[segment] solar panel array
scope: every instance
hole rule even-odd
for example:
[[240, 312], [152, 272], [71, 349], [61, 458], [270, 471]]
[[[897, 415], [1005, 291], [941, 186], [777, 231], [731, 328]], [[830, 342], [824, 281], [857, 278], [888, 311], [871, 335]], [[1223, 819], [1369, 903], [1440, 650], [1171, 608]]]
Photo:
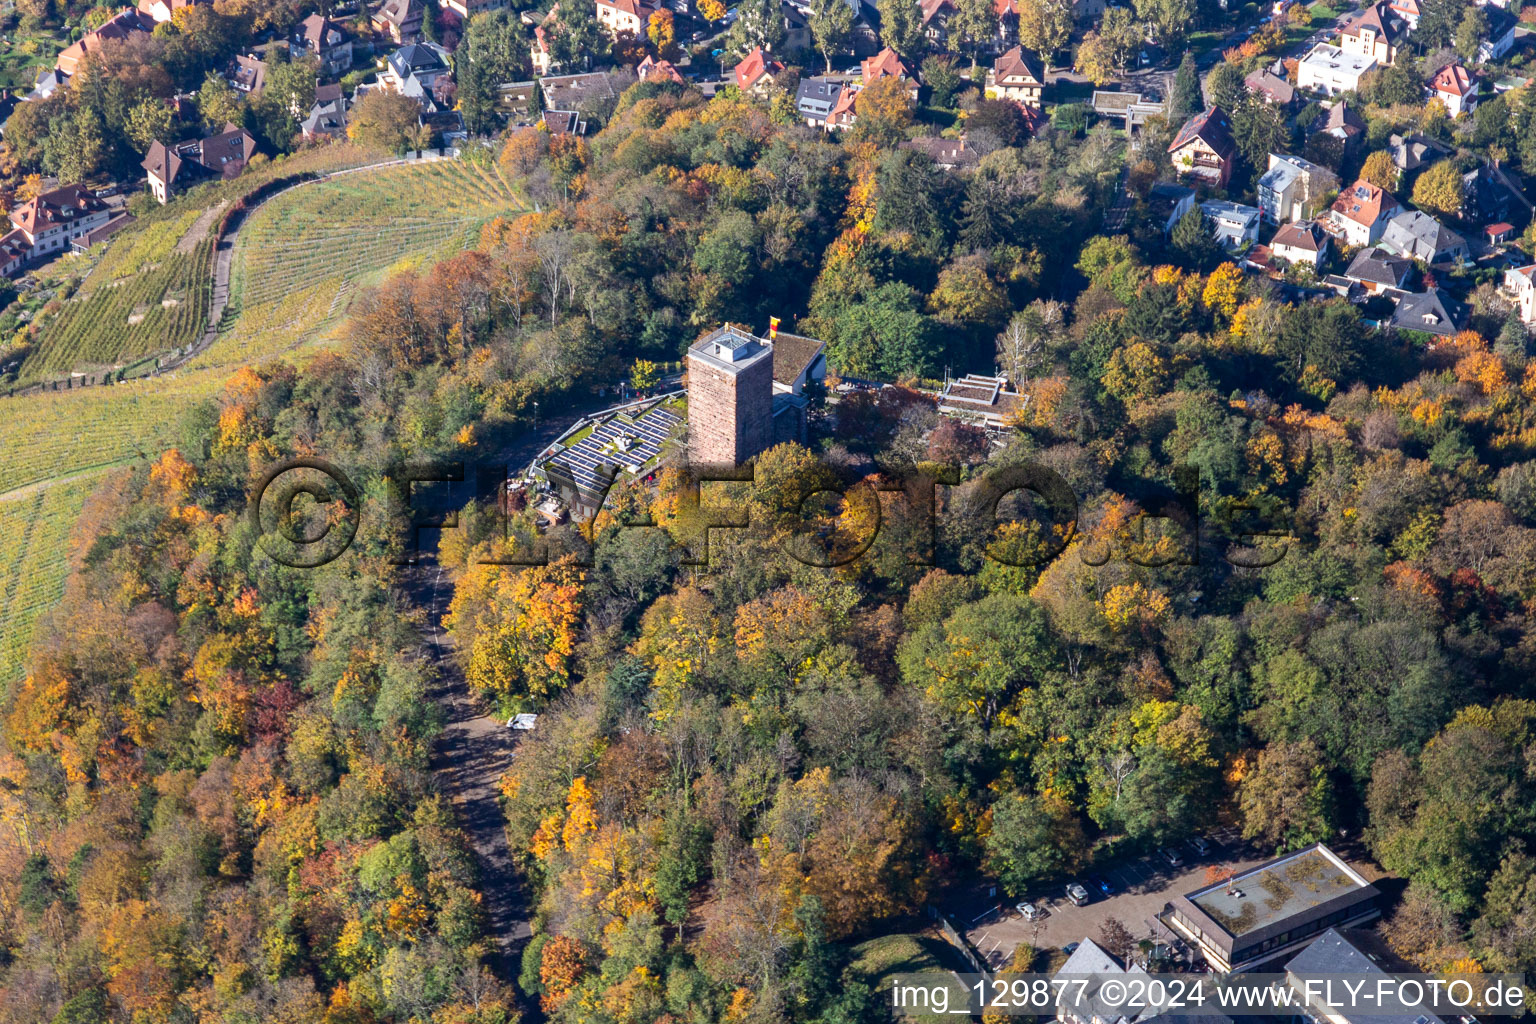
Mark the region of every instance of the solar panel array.
[[[622, 413], [595, 427], [591, 434], [565, 449], [546, 462], [546, 471], [553, 468], [572, 478], [583, 497], [600, 500], [618, 470], [638, 473], [659, 454], [661, 445], [681, 422], [681, 417], [666, 409], [657, 407], [634, 419]], [[628, 438], [627, 448], [620, 448], [617, 442], [622, 438]]]

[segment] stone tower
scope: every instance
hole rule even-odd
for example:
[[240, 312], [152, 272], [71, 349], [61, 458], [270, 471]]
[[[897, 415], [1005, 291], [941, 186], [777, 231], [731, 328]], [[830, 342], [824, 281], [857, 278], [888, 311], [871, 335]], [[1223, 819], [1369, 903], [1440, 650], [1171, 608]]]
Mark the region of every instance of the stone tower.
[[741, 465], [771, 445], [773, 436], [773, 343], [727, 324], [694, 343], [688, 351], [689, 453], [693, 463]]

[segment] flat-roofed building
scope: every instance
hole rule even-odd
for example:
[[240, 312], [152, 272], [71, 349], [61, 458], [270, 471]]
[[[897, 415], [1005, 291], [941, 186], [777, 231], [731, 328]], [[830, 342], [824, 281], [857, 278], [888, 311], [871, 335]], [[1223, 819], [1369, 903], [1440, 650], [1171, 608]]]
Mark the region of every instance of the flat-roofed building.
[[689, 454], [694, 463], [742, 465], [773, 443], [773, 344], [729, 323], [709, 333], [689, 347], [687, 362], [689, 409]]
[[1315, 844], [1270, 861], [1232, 878], [1173, 899], [1158, 918], [1177, 934], [1195, 944], [1214, 968], [1220, 972], [1245, 971], [1303, 947], [1326, 929], [1354, 925], [1379, 917], [1378, 890], [1323, 844]]

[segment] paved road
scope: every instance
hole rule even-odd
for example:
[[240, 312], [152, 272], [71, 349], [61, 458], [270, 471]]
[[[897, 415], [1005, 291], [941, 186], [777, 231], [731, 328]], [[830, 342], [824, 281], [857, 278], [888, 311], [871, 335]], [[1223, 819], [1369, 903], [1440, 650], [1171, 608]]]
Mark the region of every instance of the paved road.
[[444, 569], [436, 564], [421, 564], [404, 569], [402, 587], [427, 614], [428, 653], [439, 675], [433, 698], [445, 715], [445, 729], [435, 746], [430, 763], [439, 787], [452, 801], [476, 855], [480, 875], [479, 886], [495, 951], [490, 966], [503, 981], [515, 982], [522, 948], [530, 936], [530, 889], [513, 862], [504, 829], [504, 818], [499, 801], [499, 780], [515, 755], [513, 734], [474, 699], [453, 657], [453, 641], [441, 623], [451, 597], [451, 584]]

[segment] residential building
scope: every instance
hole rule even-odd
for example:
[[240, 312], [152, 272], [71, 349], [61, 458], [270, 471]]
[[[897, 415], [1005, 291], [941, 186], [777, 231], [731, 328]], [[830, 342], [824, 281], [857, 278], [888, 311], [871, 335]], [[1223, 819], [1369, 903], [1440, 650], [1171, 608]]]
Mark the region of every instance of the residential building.
[[19, 229], [13, 229], [0, 238], [0, 275], [8, 278], [13, 277], [24, 267], [30, 255], [31, 247], [24, 233]]
[[1328, 235], [1316, 221], [1300, 221], [1283, 225], [1278, 230], [1269, 244], [1272, 255], [1289, 263], [1309, 265], [1316, 272], [1326, 257], [1330, 243]]
[[924, 34], [933, 46], [941, 50], [947, 48], [949, 34], [948, 29], [949, 22], [958, 12], [952, 0], [921, 0], [920, 8]]
[[746, 55], [734, 68], [734, 77], [737, 87], [744, 93], [759, 95], [765, 94], [768, 88], [772, 85], [774, 77], [785, 68], [783, 64], [768, 57], [760, 46]]
[[1245, 80], [1248, 90], [1274, 106], [1288, 107], [1295, 101], [1296, 89], [1288, 81], [1269, 70], [1260, 68], [1250, 73]]
[[606, 116], [621, 93], [637, 80], [634, 74], [626, 70], [613, 70], [572, 75], [542, 77], [538, 80], [546, 111], [576, 111], [586, 116]]
[[1400, 208], [1393, 195], [1361, 178], [1352, 185], [1341, 191], [1332, 205], [1324, 223], [1330, 232], [1352, 246], [1363, 246], [1373, 244], [1381, 238], [1387, 224]]
[[1259, 180], [1257, 188], [1258, 204], [1263, 218], [1274, 225], [1312, 217], [1318, 212], [1314, 207], [1322, 195], [1336, 188], [1337, 179], [1333, 172], [1299, 157], [1270, 153], [1268, 159], [1268, 170]]
[[1200, 209], [1212, 226], [1213, 236], [1224, 246], [1231, 248], [1240, 248], [1257, 241], [1261, 216], [1260, 208], [1221, 200], [1209, 200], [1200, 204]]
[[1168, 149], [1175, 170], [1181, 175], [1215, 187], [1226, 187], [1237, 152], [1231, 133], [1231, 125], [1227, 114], [1218, 107], [1213, 106], [1189, 119], [1181, 128]]
[[426, 10], [422, 0], [386, 0], [372, 16], [372, 24], [375, 31], [388, 37], [398, 46], [416, 42], [421, 38]]
[[[558, 0], [540, 22], [533, 27], [533, 40], [530, 46], [531, 65], [536, 76], [547, 76], [555, 65], [551, 48], [552, 34], [557, 31], [556, 26], [559, 10]], [[529, 18], [526, 11], [523, 18]]]
[[1482, 9], [1488, 26], [1483, 38], [1479, 44], [1478, 61], [1485, 64], [1498, 60], [1507, 54], [1514, 45], [1517, 19], [1504, 8], [1496, 6], [1486, 6]]
[[1343, 275], [1347, 279], [1358, 284], [1368, 294], [1402, 295], [1408, 291], [1408, 284], [1413, 272], [1413, 265], [1411, 260], [1378, 247], [1369, 247], [1359, 251]]
[[985, 93], [988, 98], [1007, 99], [1037, 108], [1041, 106], [1041, 100], [1044, 83], [1044, 69], [1037, 57], [1019, 46], [1015, 46], [997, 58], [992, 69], [988, 72], [985, 85]]
[[1402, 1005], [1401, 1012], [1393, 1013], [1391, 1001], [1383, 1000], [1365, 1014], [1336, 1002], [1326, 1003], [1319, 997], [1327, 986], [1369, 991], [1383, 984], [1390, 985], [1395, 975], [1411, 973], [1417, 968], [1400, 960], [1375, 933], [1366, 930], [1329, 928], [1285, 964], [1286, 984], [1299, 1000], [1295, 1004], [1305, 1018], [1332, 1024], [1445, 1024], [1444, 1020], [1419, 1005]]
[[[1090, 985], [1085, 988], [1067, 982], [1058, 988], [1055, 1016], [1063, 1024], [1234, 1024], [1232, 1018], [1213, 1010], [1192, 1014], [1185, 1010], [1163, 1013], [1144, 1007], [1129, 1008], [1123, 1001], [1116, 1003], [1104, 998], [1104, 990], [1098, 985]], [[1055, 979], [1078, 979], [1091, 977], [1102, 980], [1114, 978], [1147, 978], [1146, 971], [1140, 964], [1126, 962], [1085, 936], [1055, 975]]]
[[1352, 148], [1362, 140], [1366, 131], [1365, 121], [1346, 100], [1341, 99], [1330, 107], [1326, 116], [1315, 123], [1314, 131], [1320, 131], [1339, 139], [1345, 143], [1346, 149]]
[[164, 23], [172, 21], [176, 13], [182, 9], [193, 6], [198, 3], [212, 4], [212, 0], [138, 0], [137, 9], [139, 13], [151, 19], [156, 23]]
[[1488, 224], [1503, 222], [1522, 230], [1532, 219], [1533, 208], [1514, 173], [1504, 166], [1484, 163], [1463, 175], [1463, 201], [1459, 216], [1465, 224]]
[[1477, 102], [1477, 80], [1465, 67], [1452, 62], [1435, 74], [1427, 89], [1429, 96], [1442, 102], [1452, 118], [1474, 111]]
[[1408, 22], [1390, 7], [1386, 0], [1379, 0], [1345, 23], [1340, 38], [1340, 46], [1345, 53], [1369, 58], [1382, 65], [1392, 65], [1406, 44], [1409, 31]]
[[245, 95], [256, 97], [260, 95], [264, 87], [267, 65], [253, 54], [249, 55], [237, 55], [227, 67], [225, 76], [232, 88]]
[[1525, 266], [1506, 270], [1502, 289], [1514, 302], [1520, 314], [1522, 321], [1529, 325], [1536, 325], [1536, 280], [1532, 280], [1536, 272], [1536, 263]]
[[256, 140], [243, 129], [230, 123], [217, 135], [167, 146], [159, 141], [152, 143], [142, 165], [146, 172], [148, 189], [163, 205], [178, 192], [202, 180], [212, 178], [231, 179], [239, 176], [257, 150]]
[[542, 123], [552, 136], [574, 135], [583, 136], [587, 134], [588, 122], [576, 111], [546, 109], [542, 116]]
[[107, 41], [122, 41], [141, 34], [147, 37], [155, 27], [153, 19], [132, 8], [125, 8], [119, 13], [60, 52], [56, 58], [54, 67], [58, 81], [76, 74], [88, 55], [99, 52]]
[[1330, 96], [1358, 90], [1361, 77], [1379, 63], [1373, 56], [1350, 52], [1326, 43], [1318, 43], [1301, 59], [1297, 69], [1297, 82], [1300, 89], [1324, 94]]
[[1466, 308], [1447, 293], [1439, 289], [1424, 292], [1410, 293], [1401, 299], [1389, 320], [1390, 326], [1399, 329], [1423, 332], [1445, 337], [1453, 337], [1466, 324]]
[[1407, 136], [1391, 135], [1388, 141], [1393, 161], [1400, 171], [1414, 170], [1427, 165], [1449, 154], [1449, 148], [1439, 141], [1413, 132]]
[[305, 119], [301, 124], [301, 133], [305, 139], [345, 137], [348, 121], [349, 104], [339, 83], [316, 85], [314, 103]]
[[866, 87], [886, 77], [894, 77], [907, 84], [909, 94], [914, 101], [918, 98], [919, 85], [916, 76], [911, 72], [894, 50], [887, 47], [874, 56], [861, 61], [861, 74], [862, 84]]
[[425, 112], [433, 113], [452, 106], [446, 91], [452, 84], [450, 59], [447, 51], [436, 43], [424, 42], [405, 45], [389, 55], [379, 76], [380, 85], [387, 90], [418, 100]]
[[643, 0], [595, 0], [597, 21], [605, 28], [611, 37], [617, 38], [620, 33], [627, 33], [637, 39], [645, 40], [647, 26], [651, 15], [661, 10], [660, 6]]
[[493, 10], [504, 9], [510, 6], [508, 0], [440, 0], [442, 7], [455, 13], [461, 22], [466, 22], [475, 15], [484, 12]]
[[337, 23], [315, 12], [303, 20], [292, 41], [293, 45], [298, 52], [316, 57], [320, 60], [322, 74], [337, 77], [345, 73], [350, 69], [353, 59], [353, 44]]
[[538, 86], [536, 81], [500, 82], [497, 87], [496, 109], [504, 115], [522, 124], [532, 115], [538, 94]]
[[1408, 26], [1410, 32], [1417, 30], [1421, 13], [1420, 5], [1417, 0], [1389, 0], [1389, 6], [1394, 14], [1401, 18]]
[[1193, 189], [1167, 182], [1156, 183], [1149, 191], [1146, 200], [1146, 205], [1153, 222], [1157, 224], [1164, 235], [1169, 235], [1177, 223], [1194, 208], [1196, 194]]
[[1139, 93], [1095, 90], [1092, 95], [1091, 103], [1096, 115], [1102, 118], [1120, 118], [1128, 134], [1134, 134], [1135, 130], [1144, 125], [1149, 117], [1166, 115], [1166, 105], [1146, 97]]
[[1401, 212], [1390, 220], [1381, 236], [1381, 246], [1398, 254], [1433, 266], [1461, 263], [1468, 258], [1467, 244], [1462, 236], [1444, 226], [1426, 212], [1416, 210]]
[[846, 130], [851, 128], [856, 120], [856, 109], [857, 97], [860, 91], [858, 87], [849, 82], [841, 92], [826, 120], [826, 127], [830, 130]]
[[995, 52], [1001, 53], [1018, 44], [1019, 13], [1017, 0], [992, 0], [996, 22], [996, 31], [993, 41]]
[[1490, 245], [1499, 246], [1510, 240], [1515, 235], [1515, 226], [1504, 221], [1485, 225], [1482, 233], [1484, 238]]
[[686, 80], [679, 70], [669, 61], [656, 59], [648, 54], [636, 68], [637, 77], [641, 81], [655, 80], [661, 82], [670, 82], [680, 85], [686, 85]]
[[824, 128], [846, 84], [843, 80], [823, 77], [801, 79], [796, 95], [796, 107], [798, 115], [811, 127]]
[[1328, 928], [1362, 923], [1379, 916], [1378, 891], [1343, 860], [1322, 844], [1313, 844], [1171, 900], [1158, 919], [1184, 939], [1196, 945], [1216, 972], [1244, 971], [1298, 950]]
[[948, 170], [972, 170], [979, 164], [980, 156], [975, 150], [968, 148], [964, 138], [958, 140], [934, 136], [924, 136], [919, 138], [905, 141], [899, 144], [901, 148], [913, 149], [927, 154], [940, 168]]
[[3, 240], [10, 252], [11, 260], [24, 242], [26, 248], [25, 262], [67, 249], [73, 240], [105, 224], [112, 219], [112, 212], [83, 185], [75, 184], [45, 192], [11, 210], [9, 216], [15, 230]]

